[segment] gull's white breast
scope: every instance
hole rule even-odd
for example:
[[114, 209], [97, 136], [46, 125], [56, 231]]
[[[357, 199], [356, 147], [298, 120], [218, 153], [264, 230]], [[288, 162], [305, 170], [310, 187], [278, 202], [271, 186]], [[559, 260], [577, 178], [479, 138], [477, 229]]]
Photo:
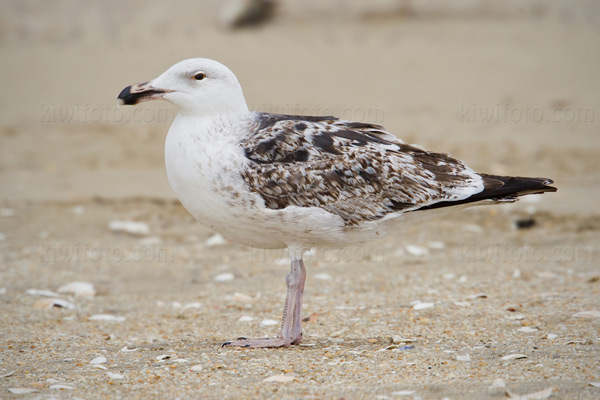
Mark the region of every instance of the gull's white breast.
[[[178, 115], [168, 133], [165, 145], [165, 162], [169, 183], [183, 206], [201, 223], [227, 237], [246, 245], [264, 248], [284, 248], [291, 244], [311, 244], [319, 230], [331, 239], [336, 235], [332, 235], [331, 229], [338, 230], [339, 223], [330, 220], [334, 217], [321, 210], [308, 210], [297, 207], [289, 207], [285, 210], [272, 210], [265, 208], [264, 202], [260, 196], [250, 191], [241, 174], [242, 169], [248, 160], [239, 144], [239, 139], [247, 125], [244, 121], [202, 118], [195, 118]], [[316, 221], [327, 224], [320, 229], [316, 229]]]

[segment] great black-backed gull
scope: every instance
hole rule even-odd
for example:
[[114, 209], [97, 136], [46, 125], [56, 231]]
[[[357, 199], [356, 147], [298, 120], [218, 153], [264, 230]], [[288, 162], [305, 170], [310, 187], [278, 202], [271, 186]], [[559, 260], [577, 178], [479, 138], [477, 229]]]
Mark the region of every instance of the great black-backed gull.
[[462, 162], [444, 154], [430, 152], [402, 142], [379, 125], [341, 120], [330, 116], [301, 116], [273, 114], [249, 111], [237, 78], [227, 67], [213, 60], [197, 58], [179, 62], [154, 80], [126, 87], [117, 98], [124, 104], [136, 104], [143, 101], [162, 98], [176, 105], [179, 112], [167, 134], [165, 156], [168, 179], [181, 204], [200, 222], [225, 236], [245, 245], [262, 248], [289, 248], [291, 271], [287, 277], [287, 294], [279, 336], [267, 339], [237, 339], [223, 345], [247, 347], [278, 347], [298, 344], [302, 341], [301, 306], [306, 273], [302, 258], [305, 251], [313, 246], [340, 247], [382, 237], [409, 216], [430, 213], [432, 209], [484, 201], [495, 202], [512, 202], [521, 195], [556, 191], [550, 179], [499, 176], [477, 173]]

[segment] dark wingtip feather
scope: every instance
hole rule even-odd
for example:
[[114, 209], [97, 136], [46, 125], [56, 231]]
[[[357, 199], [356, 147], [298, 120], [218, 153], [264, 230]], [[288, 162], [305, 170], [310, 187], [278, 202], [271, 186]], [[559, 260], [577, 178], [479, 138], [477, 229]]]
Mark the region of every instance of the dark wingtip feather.
[[420, 208], [417, 210], [423, 210], [439, 208], [471, 203], [486, 200], [491, 200], [499, 202], [513, 202], [517, 200], [517, 197], [533, 194], [541, 194], [547, 192], [557, 192], [557, 187], [549, 186], [555, 182], [552, 179], [546, 178], [516, 177], [492, 175], [486, 174], [478, 174], [483, 178], [484, 188], [481, 192], [475, 194], [465, 199], [456, 201], [444, 201]]
[[548, 192], [557, 192], [557, 187], [549, 186], [555, 182], [552, 179], [535, 177], [519, 177], [503, 176], [484, 174], [480, 174], [484, 182], [484, 190], [471, 197], [480, 199], [495, 198], [501, 198], [505, 196], [509, 196], [516, 197], [524, 195]]

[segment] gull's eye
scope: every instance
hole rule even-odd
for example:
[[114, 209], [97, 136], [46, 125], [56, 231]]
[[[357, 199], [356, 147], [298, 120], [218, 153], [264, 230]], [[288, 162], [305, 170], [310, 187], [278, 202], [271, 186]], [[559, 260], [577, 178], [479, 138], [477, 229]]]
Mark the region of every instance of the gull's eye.
[[200, 72], [196, 73], [193, 77], [194, 79], [199, 81], [204, 79], [206, 76], [203, 72]]

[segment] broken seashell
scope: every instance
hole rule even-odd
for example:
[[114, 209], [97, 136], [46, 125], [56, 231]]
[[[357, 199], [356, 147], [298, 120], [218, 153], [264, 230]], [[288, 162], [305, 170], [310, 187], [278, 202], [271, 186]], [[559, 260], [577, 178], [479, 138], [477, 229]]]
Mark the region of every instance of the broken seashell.
[[491, 388], [502, 388], [506, 387], [506, 385], [505, 381], [501, 378], [496, 378], [498, 379], [495, 379], [490, 387]]
[[10, 393], [17, 394], [28, 394], [32, 393], [39, 392], [39, 390], [31, 388], [8, 388], [8, 390]]
[[398, 335], [396, 335], [392, 337], [391, 340], [393, 343], [409, 343], [416, 342], [416, 339], [404, 338]]
[[204, 244], [208, 247], [220, 246], [223, 245], [227, 244], [226, 240], [222, 235], [217, 233], [211, 236], [206, 240]]
[[184, 310], [192, 308], [200, 308], [202, 307], [202, 303], [196, 302], [191, 302], [193, 303], [188, 303], [183, 306], [182, 309]]
[[126, 318], [121, 316], [115, 316], [107, 314], [97, 314], [90, 317], [89, 320], [94, 321], [106, 321], [117, 322], [121, 322], [125, 321]]
[[76, 389], [72, 386], [61, 384], [50, 385], [49, 389], [67, 390], [73, 390]]
[[414, 394], [415, 392], [415, 390], [403, 390], [399, 391], [393, 392], [390, 394], [393, 396], [409, 396]]
[[591, 319], [596, 318], [600, 318], [600, 310], [589, 310], [585, 311], [582, 311], [572, 315], [573, 317], [578, 318], [589, 318]]
[[250, 296], [242, 293], [236, 292], [230, 297], [231, 300], [238, 301], [246, 303], [252, 302], [254, 299]]
[[502, 357], [501, 360], [505, 361], [519, 359], [527, 358], [527, 356], [523, 354], [511, 354]]
[[131, 235], [137, 236], [141, 236], [148, 235], [150, 231], [148, 225], [142, 222], [126, 221], [118, 221], [117, 220], [109, 222], [109, 229], [114, 232], [118, 232], [127, 233]]
[[544, 390], [528, 394], [522, 395], [517, 394], [513, 393], [506, 389], [506, 396], [508, 400], [541, 400], [549, 398], [551, 396], [553, 389], [549, 388]]
[[60, 308], [73, 309], [75, 306], [71, 303], [61, 299], [53, 298], [51, 299], [43, 299], [39, 300], [34, 304], [34, 308], [45, 309], [51, 309], [55, 307]]
[[295, 375], [274, 375], [264, 379], [262, 382], [278, 382], [282, 383], [289, 382], [293, 381], [295, 379]]
[[538, 330], [537, 328], [527, 327], [529, 326], [525, 326], [520, 328], [516, 331], [527, 333], [537, 332]]
[[434, 303], [420, 302], [413, 305], [413, 307], [414, 310], [421, 310], [425, 309], [432, 308], [434, 307]]
[[74, 282], [61, 286], [58, 290], [59, 293], [63, 293], [72, 294], [77, 297], [93, 297], [96, 293], [95, 288], [94, 290], [94, 285], [86, 282]]
[[227, 273], [223, 273], [218, 275], [214, 277], [214, 281], [217, 282], [226, 282], [231, 281], [234, 279], [234, 275], [232, 273], [228, 272]]
[[467, 299], [471, 300], [479, 298], [487, 298], [488, 296], [487, 294], [483, 293], [476, 293], [478, 294], [474, 294], [467, 297]]
[[57, 297], [60, 295], [52, 291], [48, 290], [28, 289], [26, 292], [26, 294], [37, 296], [52, 297]]
[[429, 254], [429, 250], [426, 248], [421, 246], [413, 245], [406, 245], [405, 248], [407, 253], [412, 256], [419, 257], [425, 256]]

